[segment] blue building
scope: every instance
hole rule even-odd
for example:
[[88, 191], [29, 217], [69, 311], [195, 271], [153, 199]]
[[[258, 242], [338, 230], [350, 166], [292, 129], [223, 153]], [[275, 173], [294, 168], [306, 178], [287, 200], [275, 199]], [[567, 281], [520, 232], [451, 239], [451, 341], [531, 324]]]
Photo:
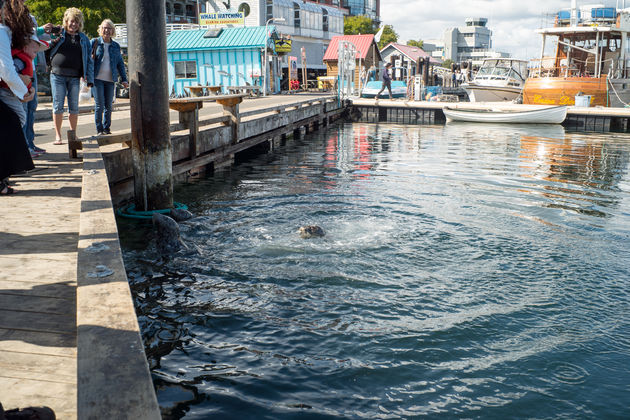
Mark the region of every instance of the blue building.
[[245, 27], [185, 30], [173, 31], [167, 38], [167, 52], [169, 92], [178, 95], [186, 94], [184, 87], [193, 85], [226, 86], [262, 85], [263, 75], [262, 64], [264, 60], [264, 47], [266, 41], [268, 46], [267, 56], [272, 57], [267, 74], [267, 84], [272, 91], [279, 92], [279, 66], [273, 41], [277, 38], [275, 26], [268, 26], [269, 36], [265, 33], [265, 27]]

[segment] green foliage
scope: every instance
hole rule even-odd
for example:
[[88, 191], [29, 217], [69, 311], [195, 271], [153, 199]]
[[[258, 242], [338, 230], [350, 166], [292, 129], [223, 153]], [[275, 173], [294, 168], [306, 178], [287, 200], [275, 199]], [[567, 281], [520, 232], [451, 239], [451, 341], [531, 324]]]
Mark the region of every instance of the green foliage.
[[366, 16], [346, 16], [344, 19], [344, 34], [347, 35], [370, 34], [375, 34], [377, 29], [373, 20]]
[[414, 47], [423, 48], [423, 40], [417, 40], [419, 41], [413, 40], [409, 40], [408, 42], [407, 40], [407, 45], [410, 46]]
[[125, 1], [121, 0], [26, 0], [26, 4], [31, 12], [37, 19], [39, 25], [42, 26], [47, 23], [52, 23], [55, 25], [61, 25], [63, 20], [63, 15], [66, 9], [70, 7], [77, 7], [83, 12], [84, 18], [84, 27], [83, 32], [90, 37], [94, 37], [98, 36], [97, 29], [103, 19], [109, 18], [115, 23], [126, 23], [125, 5]]
[[385, 25], [383, 29], [383, 32], [379, 41], [378, 44], [379, 49], [383, 48], [390, 43], [394, 42], [394, 43], [398, 41], [398, 35], [394, 30], [392, 25]]
[[448, 69], [451, 69], [451, 64], [452, 66], [453, 62], [451, 59], [447, 59], [442, 62], [441, 66]]

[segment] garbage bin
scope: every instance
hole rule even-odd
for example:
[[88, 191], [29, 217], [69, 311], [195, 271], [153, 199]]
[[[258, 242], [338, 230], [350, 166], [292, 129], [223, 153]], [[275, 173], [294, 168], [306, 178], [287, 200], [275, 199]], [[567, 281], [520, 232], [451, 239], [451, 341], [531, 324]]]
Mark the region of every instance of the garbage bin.
[[578, 107], [590, 107], [591, 97], [591, 95], [576, 95], [575, 98], [575, 106]]

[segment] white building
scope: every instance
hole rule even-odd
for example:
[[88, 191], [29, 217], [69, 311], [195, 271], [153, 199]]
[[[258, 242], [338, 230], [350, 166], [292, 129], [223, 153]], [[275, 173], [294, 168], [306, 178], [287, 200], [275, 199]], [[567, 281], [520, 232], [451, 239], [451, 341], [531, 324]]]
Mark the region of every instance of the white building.
[[485, 58], [494, 58], [509, 57], [510, 53], [499, 52], [492, 50], [492, 31], [486, 27], [487, 22], [487, 18], [466, 18], [464, 27], [450, 28], [446, 29], [441, 39], [435, 40], [427, 40], [425, 44], [434, 44], [436, 49], [431, 52], [433, 57], [437, 57], [443, 60], [449, 59], [457, 63], [472, 61], [474, 65], [480, 65]]
[[323, 62], [324, 53], [333, 36], [343, 35], [344, 15], [348, 14], [348, 10], [329, 4], [298, 0], [238, 0], [234, 3], [214, 0], [206, 2], [205, 8], [208, 13], [216, 12], [243, 11], [245, 15], [245, 26], [264, 26], [272, 18], [282, 18], [285, 22], [272, 22], [280, 36], [291, 38], [292, 44], [291, 52], [286, 54], [282, 61], [283, 68], [288, 68], [288, 62], [286, 56], [293, 56], [298, 57], [298, 62], [301, 69], [302, 48], [304, 48], [306, 66], [310, 73], [324, 73], [326, 68]]

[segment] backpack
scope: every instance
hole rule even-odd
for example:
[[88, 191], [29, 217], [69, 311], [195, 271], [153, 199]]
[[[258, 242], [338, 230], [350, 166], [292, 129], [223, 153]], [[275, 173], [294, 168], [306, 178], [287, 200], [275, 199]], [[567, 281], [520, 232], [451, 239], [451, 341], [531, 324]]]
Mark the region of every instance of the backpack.
[[92, 47], [92, 51], [91, 56], [92, 56], [92, 60], [95, 61], [95, 59], [96, 49], [97, 49], [99, 44], [99, 40], [97, 38]]

